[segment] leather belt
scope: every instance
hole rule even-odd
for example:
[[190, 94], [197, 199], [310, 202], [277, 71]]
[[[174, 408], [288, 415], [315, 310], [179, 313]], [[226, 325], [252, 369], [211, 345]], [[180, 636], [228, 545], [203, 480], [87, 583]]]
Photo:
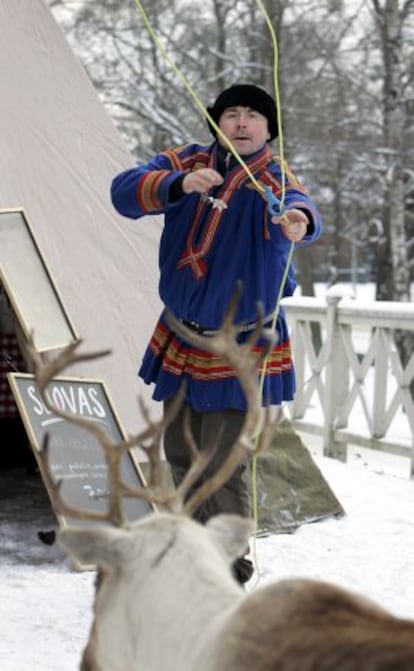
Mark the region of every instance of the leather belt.
[[[217, 334], [221, 330], [218, 328], [204, 327], [193, 321], [189, 321], [182, 319], [178, 320], [185, 326], [199, 335], [210, 336]], [[252, 331], [256, 328], [258, 322], [257, 320], [244, 324], [238, 326], [239, 332], [242, 333]], [[263, 318], [263, 326], [267, 325], [274, 317], [273, 313]]]

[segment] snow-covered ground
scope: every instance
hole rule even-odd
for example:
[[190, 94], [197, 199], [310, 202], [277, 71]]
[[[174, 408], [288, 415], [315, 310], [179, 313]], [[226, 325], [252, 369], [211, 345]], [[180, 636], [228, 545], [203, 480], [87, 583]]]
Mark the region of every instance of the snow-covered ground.
[[[321, 456], [320, 446], [316, 437], [304, 436], [304, 442], [347, 514], [341, 519], [331, 518], [303, 526], [293, 535], [276, 535], [258, 539], [252, 544], [252, 554], [255, 559], [259, 575], [251, 580], [250, 589], [256, 589], [270, 581], [287, 576], [310, 576], [329, 580], [346, 587], [363, 592], [396, 614], [414, 618], [414, 517], [414, 481], [409, 479], [409, 465], [407, 460], [355, 450], [351, 454], [348, 465]], [[73, 671], [78, 668], [81, 653], [88, 636], [94, 587], [94, 572], [75, 571], [57, 544], [47, 545], [39, 541], [38, 532], [53, 530], [56, 524], [43, 484], [38, 476], [27, 477], [23, 471], [0, 472], [0, 573], [2, 586], [0, 593], [0, 671]]]

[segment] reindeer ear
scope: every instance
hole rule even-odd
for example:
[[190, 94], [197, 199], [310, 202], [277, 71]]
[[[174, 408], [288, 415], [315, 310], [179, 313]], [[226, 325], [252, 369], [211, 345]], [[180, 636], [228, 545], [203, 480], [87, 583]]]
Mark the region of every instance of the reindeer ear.
[[230, 514], [220, 514], [212, 518], [206, 523], [211, 539], [220, 547], [224, 550], [231, 560], [235, 559], [246, 552], [250, 535], [254, 533], [254, 523], [252, 519]]
[[72, 556], [82, 562], [92, 564], [98, 564], [107, 568], [116, 567], [120, 566], [125, 560], [128, 542], [128, 535], [123, 529], [111, 527], [99, 526], [86, 528], [66, 527], [59, 532], [58, 539], [62, 547]]

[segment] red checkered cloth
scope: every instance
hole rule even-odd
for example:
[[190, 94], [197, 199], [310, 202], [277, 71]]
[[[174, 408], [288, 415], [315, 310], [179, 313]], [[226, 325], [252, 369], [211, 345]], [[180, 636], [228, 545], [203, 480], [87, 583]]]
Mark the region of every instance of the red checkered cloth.
[[8, 335], [0, 335], [0, 418], [13, 418], [19, 416], [19, 414], [11, 389], [9, 382], [7, 378], [7, 373], [12, 372], [26, 372], [26, 365], [21, 353], [16, 336], [12, 334]]

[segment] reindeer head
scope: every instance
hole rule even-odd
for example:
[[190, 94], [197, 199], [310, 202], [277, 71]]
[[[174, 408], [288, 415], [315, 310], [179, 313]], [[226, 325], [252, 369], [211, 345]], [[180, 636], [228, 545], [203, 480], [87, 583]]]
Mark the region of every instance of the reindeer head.
[[[214, 592], [218, 587], [232, 601], [243, 597], [243, 589], [232, 579], [230, 565], [244, 551], [254, 526], [251, 520], [231, 515], [221, 515], [213, 518], [204, 526], [181, 514], [167, 513], [156, 513], [131, 524], [128, 528], [103, 527], [61, 529], [60, 542], [69, 553], [80, 561], [101, 566], [102, 573], [94, 604], [94, 623], [83, 660], [83, 671], [93, 670], [124, 671], [137, 668], [150, 668], [153, 646], [150, 623], [153, 629], [152, 636], [165, 627], [172, 629], [171, 613], [176, 613], [184, 625], [183, 630], [191, 631], [199, 614], [195, 613], [194, 597], [203, 593], [205, 588]], [[162, 649], [162, 636], [158, 646]], [[197, 608], [204, 608], [202, 601]], [[177, 639], [176, 645], [183, 644]]]

